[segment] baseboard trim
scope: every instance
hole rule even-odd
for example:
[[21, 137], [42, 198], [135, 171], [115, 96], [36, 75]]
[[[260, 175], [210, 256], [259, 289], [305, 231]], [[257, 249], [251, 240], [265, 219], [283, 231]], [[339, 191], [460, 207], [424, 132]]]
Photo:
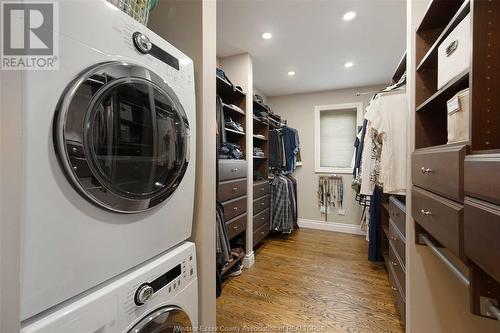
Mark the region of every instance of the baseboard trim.
[[246, 255], [242, 260], [243, 267], [248, 268], [252, 267], [254, 265], [255, 261], [255, 256], [253, 250], [251, 253]]
[[298, 222], [299, 227], [313, 229], [329, 231], [344, 233], [359, 235], [366, 235], [366, 232], [360, 229], [359, 225], [355, 225], [342, 223], [318, 221], [320, 220], [300, 219], [299, 217]]

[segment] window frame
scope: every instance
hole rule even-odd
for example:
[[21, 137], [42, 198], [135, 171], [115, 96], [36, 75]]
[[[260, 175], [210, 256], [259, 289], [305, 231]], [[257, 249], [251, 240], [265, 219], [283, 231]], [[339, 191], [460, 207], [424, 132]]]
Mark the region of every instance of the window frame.
[[315, 154], [315, 173], [326, 173], [349, 174], [353, 172], [354, 165], [353, 164], [354, 161], [351, 162], [351, 166], [347, 168], [337, 167], [327, 167], [321, 166], [321, 135], [320, 131], [321, 127], [320, 121], [321, 117], [321, 112], [326, 111], [331, 111], [351, 109], [356, 109], [356, 128], [362, 127], [363, 119], [363, 102], [358, 102], [356, 103], [330, 104], [328, 105], [318, 105], [314, 107], [315, 116], [314, 121], [315, 143], [314, 156]]

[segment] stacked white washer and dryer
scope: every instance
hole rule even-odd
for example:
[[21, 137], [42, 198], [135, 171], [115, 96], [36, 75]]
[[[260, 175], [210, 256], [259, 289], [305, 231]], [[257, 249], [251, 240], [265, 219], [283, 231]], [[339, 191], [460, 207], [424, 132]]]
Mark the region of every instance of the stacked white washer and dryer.
[[195, 98], [193, 64], [190, 59], [170, 44], [104, 0], [60, 0], [59, 5], [59, 24], [56, 33], [59, 44], [59, 71], [28, 71], [23, 74], [24, 151], [25, 171], [21, 297], [22, 332], [82, 333], [173, 332], [188, 330], [198, 325], [198, 308], [195, 245], [186, 241], [191, 235], [192, 228], [195, 176]]

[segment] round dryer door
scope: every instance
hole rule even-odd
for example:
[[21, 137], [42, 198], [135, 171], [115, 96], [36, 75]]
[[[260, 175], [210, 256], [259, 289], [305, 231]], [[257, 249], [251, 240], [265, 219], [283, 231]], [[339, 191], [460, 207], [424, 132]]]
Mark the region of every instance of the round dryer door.
[[189, 160], [189, 125], [186, 114], [177, 96], [164, 80], [153, 72], [143, 67], [117, 62], [99, 64], [85, 72], [69, 86], [59, 103], [54, 122], [54, 140], [58, 157], [67, 177], [71, 183], [86, 199], [99, 206], [116, 212], [133, 213], [144, 211], [158, 205], [167, 199], [178, 187], [185, 173]]
[[133, 328], [128, 331], [128, 333], [176, 333], [193, 332], [192, 324], [187, 314], [180, 308], [173, 306], [169, 306], [158, 309], [149, 314], [136, 324]]

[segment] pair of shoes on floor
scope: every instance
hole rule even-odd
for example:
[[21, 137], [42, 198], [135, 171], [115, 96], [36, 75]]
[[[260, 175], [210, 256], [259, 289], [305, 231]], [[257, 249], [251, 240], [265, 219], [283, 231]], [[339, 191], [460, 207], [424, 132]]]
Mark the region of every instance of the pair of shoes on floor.
[[233, 277], [241, 275], [243, 268], [243, 267], [240, 261], [239, 263], [234, 266], [227, 274], [227, 276], [231, 276]]

